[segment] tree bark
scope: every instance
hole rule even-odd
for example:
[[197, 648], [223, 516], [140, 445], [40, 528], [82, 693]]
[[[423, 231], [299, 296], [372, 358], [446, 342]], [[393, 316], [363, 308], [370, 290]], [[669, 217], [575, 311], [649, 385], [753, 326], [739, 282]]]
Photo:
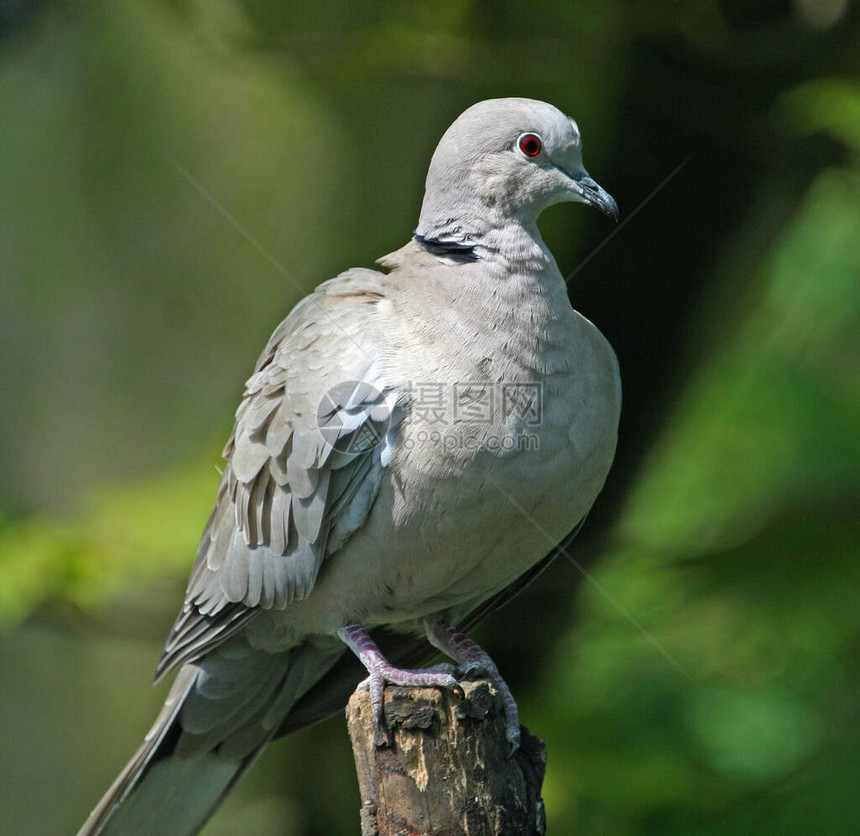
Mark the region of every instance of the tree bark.
[[352, 694], [346, 711], [362, 799], [361, 818], [362, 836], [531, 836], [545, 833], [545, 815], [540, 793], [546, 762], [545, 744], [521, 726], [521, 746], [513, 756], [506, 738], [502, 702], [489, 682], [479, 680], [462, 682], [463, 699], [446, 689], [391, 687], [385, 689], [383, 727], [378, 726], [372, 714], [369, 693], [365, 688]]

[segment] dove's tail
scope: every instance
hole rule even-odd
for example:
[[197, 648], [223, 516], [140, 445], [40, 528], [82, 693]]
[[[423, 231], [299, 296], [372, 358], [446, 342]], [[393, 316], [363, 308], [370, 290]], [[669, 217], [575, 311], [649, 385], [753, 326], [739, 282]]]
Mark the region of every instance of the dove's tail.
[[305, 645], [276, 655], [252, 648], [243, 640], [237, 638], [209, 652], [199, 665], [186, 665], [181, 669], [158, 718], [141, 745], [85, 822], [78, 835], [112, 834], [116, 836], [147, 836], [154, 833], [182, 836], [198, 832], [276, 732], [295, 701], [332, 665], [338, 655]]

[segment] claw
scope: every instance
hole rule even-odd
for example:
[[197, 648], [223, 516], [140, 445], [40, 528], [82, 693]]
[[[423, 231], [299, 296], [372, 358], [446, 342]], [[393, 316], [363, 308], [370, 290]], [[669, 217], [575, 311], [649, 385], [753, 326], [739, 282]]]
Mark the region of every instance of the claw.
[[520, 746], [521, 738], [521, 734], [518, 719], [514, 728], [509, 720], [506, 724], [506, 737], [510, 747], [508, 755], [508, 759], [512, 758], [516, 753]]
[[481, 664], [476, 661], [472, 661], [460, 666], [456, 669], [459, 679], [479, 678], [488, 676], [490, 672]]

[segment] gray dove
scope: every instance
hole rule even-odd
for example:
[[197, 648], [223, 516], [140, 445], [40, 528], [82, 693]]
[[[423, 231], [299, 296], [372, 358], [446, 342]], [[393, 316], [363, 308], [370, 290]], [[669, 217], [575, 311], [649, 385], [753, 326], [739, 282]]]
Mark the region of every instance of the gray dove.
[[[363, 675], [379, 722], [386, 683], [457, 688], [458, 676], [480, 669], [495, 682], [506, 703], [508, 739], [515, 748], [520, 733], [515, 701], [492, 661], [464, 632], [507, 599], [545, 565], [588, 512], [603, 485], [615, 452], [621, 395], [616, 356], [595, 325], [572, 309], [562, 277], [536, 226], [542, 209], [563, 200], [589, 204], [617, 219], [616, 202], [585, 172], [577, 123], [551, 105], [528, 98], [483, 100], [465, 111], [445, 132], [431, 160], [417, 231], [404, 247], [378, 260], [385, 272], [353, 268], [326, 282], [295, 306], [274, 332], [249, 379], [224, 454], [226, 466], [187, 587], [185, 601], [165, 646], [156, 677], [179, 670], [163, 708], [143, 743], [84, 824], [79, 834], [196, 833], [270, 740], [340, 710]], [[433, 657], [435, 647], [457, 663], [410, 670]]]

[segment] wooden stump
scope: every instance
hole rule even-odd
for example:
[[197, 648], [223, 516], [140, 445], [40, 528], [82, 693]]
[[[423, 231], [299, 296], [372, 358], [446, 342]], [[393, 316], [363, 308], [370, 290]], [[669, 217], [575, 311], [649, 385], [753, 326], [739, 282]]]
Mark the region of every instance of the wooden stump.
[[502, 703], [491, 684], [482, 680], [463, 682], [464, 699], [445, 689], [386, 687], [384, 703], [385, 727], [380, 729], [373, 718], [368, 690], [354, 692], [346, 711], [362, 799], [361, 820], [362, 836], [531, 836], [545, 833], [545, 815], [540, 793], [546, 762], [545, 744], [521, 726], [521, 746], [512, 758], [505, 732]]

